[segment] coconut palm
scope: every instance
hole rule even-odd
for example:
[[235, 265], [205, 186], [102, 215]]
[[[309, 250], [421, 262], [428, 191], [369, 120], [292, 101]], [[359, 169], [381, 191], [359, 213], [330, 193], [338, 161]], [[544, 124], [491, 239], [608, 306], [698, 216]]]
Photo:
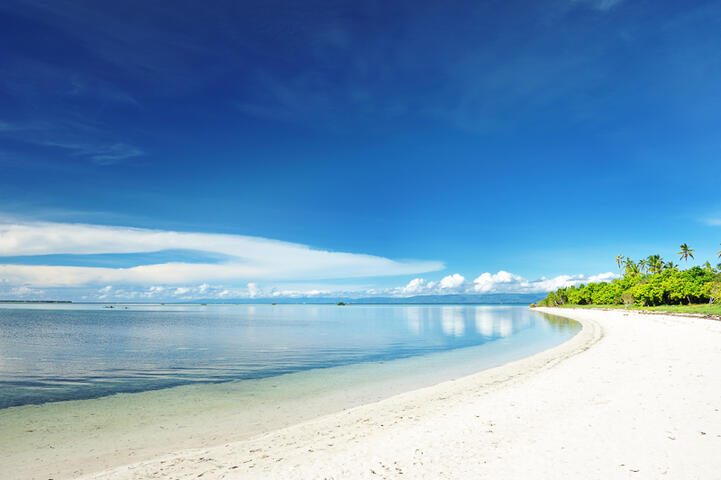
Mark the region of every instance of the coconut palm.
[[674, 270], [678, 268], [678, 265], [673, 263], [672, 261], [668, 261], [670, 262], [666, 262], [664, 266], [665, 269]]
[[[620, 272], [620, 270], [625, 258], [623, 255], [620, 254], [616, 256], [616, 262], [619, 269]], [[719, 252], [719, 256], [721, 257], [721, 252]]]
[[642, 272], [638, 264], [632, 262], [627, 268], [627, 273], [633, 276], [638, 275]]
[[626, 275], [636, 275], [641, 272], [638, 266], [632, 259], [627, 257], [624, 264], [625, 272]]
[[647, 258], [647, 262], [649, 270], [652, 274], [660, 273], [664, 267], [664, 263], [660, 255], [656, 254], [657, 255], [651, 255]]
[[648, 264], [646, 259], [643, 259], [638, 262], [638, 268], [641, 273], [643, 273], [646, 269]]
[[721, 258], [721, 251], [720, 251], [718, 252], [717, 253], [718, 257]]
[[695, 250], [690, 248], [686, 243], [684, 243], [680, 245], [680, 247], [681, 251], [677, 253], [680, 255], [680, 259], [684, 259], [687, 264], [689, 256], [693, 259], [694, 259], [693, 253]]
[[630, 265], [634, 263], [632, 259], [629, 257], [625, 257], [624, 262], [624, 269], [627, 270], [630, 266]]
[[705, 269], [708, 273], [712, 273], [713, 272], [713, 268], [709, 261], [706, 261], [704, 265], [704, 271]]

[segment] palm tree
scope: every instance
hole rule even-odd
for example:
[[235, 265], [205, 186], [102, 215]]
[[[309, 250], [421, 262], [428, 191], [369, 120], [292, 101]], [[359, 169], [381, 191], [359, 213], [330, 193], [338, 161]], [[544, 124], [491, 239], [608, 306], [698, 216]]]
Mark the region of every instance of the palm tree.
[[634, 276], [638, 275], [642, 272], [641, 271], [638, 264], [632, 262], [628, 268], [628, 273]]
[[647, 259], [649, 270], [652, 274], [660, 273], [663, 269], [664, 265], [663, 261], [659, 254], [654, 255], [650, 255]]
[[680, 247], [681, 251], [677, 253], [680, 255], [680, 259], [686, 260], [685, 261], [687, 265], [688, 260], [688, 256], [694, 259], [693, 253], [695, 250], [690, 248], [686, 243], [684, 243], [680, 245]]
[[638, 266], [632, 259], [627, 257], [625, 260], [625, 265], [624, 263], [625, 270], [625, 274], [628, 275], [635, 275], [639, 273], [640, 271]]
[[643, 273], [645, 271], [648, 264], [646, 259], [643, 259], [639, 261], [638, 264], [639, 271]]
[[678, 265], [673, 263], [672, 261], [668, 261], [670, 262], [666, 262], [664, 266], [667, 269], [674, 270], [678, 268]]
[[718, 257], [721, 258], [721, 251], [720, 251], [718, 252], [717, 253]]
[[709, 261], [706, 261], [704, 265], [704, 269], [709, 273], [711, 273], [713, 272], [713, 268]]
[[[623, 264], [625, 257], [622, 255], [620, 254], [616, 256], [616, 262], [620, 272], [621, 269], [621, 265]], [[719, 252], [719, 256], [721, 257], [721, 252]]]

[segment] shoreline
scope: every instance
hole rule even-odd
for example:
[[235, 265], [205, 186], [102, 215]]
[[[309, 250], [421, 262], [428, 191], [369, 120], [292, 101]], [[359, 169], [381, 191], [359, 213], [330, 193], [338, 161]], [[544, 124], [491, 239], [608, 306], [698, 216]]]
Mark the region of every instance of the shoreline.
[[538, 310], [582, 322], [583, 330], [564, 344], [526, 358], [469, 376], [396, 396], [269, 433], [253, 439], [205, 449], [190, 450], [84, 477], [90, 479], [199, 478], [399, 478], [494, 478], [514, 479], [591, 478], [685, 478], [714, 478], [721, 466], [717, 453], [721, 443], [721, 372], [717, 367], [721, 354], [721, 324], [707, 320], [663, 315], [645, 315], [632, 312], [542, 308]]
[[[588, 349], [602, 338], [603, 333], [599, 325], [593, 320], [582, 320], [580, 331], [564, 343], [524, 358], [453, 380], [444, 381], [435, 385], [405, 392], [387, 398], [309, 420], [244, 440], [206, 449], [191, 449], [146, 461], [80, 477], [84, 479], [136, 478], [195, 478], [204, 472], [208, 458], [225, 455], [233, 456], [233, 451], [252, 453], [249, 457], [228, 466], [227, 471], [207, 472], [213, 478], [246, 478], [276, 476], [267, 468], [278, 466], [289, 453], [288, 448], [301, 457], [331, 450], [342, 438], [353, 440], [359, 430], [369, 433], [378, 428], [382, 431], [386, 426], [398, 425], [403, 419], [413, 421], [431, 415], [438, 415], [448, 408], [448, 401], [465, 402], [468, 391], [488, 393], [505, 388], [508, 384], [522, 382], [526, 379]], [[305, 470], [298, 478], [313, 478], [315, 474]], [[277, 473], [278, 478], [287, 478], [288, 472]], [[279, 456], [274, 456], [275, 448], [280, 448]], [[167, 464], [173, 464], [172, 472], [167, 470]], [[304, 448], [311, 443], [315, 448]]]
[[[261, 435], [308, 421], [463, 377], [520, 359], [555, 346], [576, 335], [580, 329], [579, 324], [568, 325], [566, 321], [555, 321], [544, 328], [566, 332], [559, 340], [536, 338], [532, 328], [484, 344], [388, 361], [368, 362], [307, 370], [282, 375], [235, 382], [189, 385], [136, 393], [123, 393], [100, 398], [11, 407], [0, 411], [0, 424], [4, 433], [0, 441], [0, 471], [10, 472], [14, 479], [64, 480], [155, 458], [188, 449], [253, 439]], [[523, 313], [546, 324], [539, 313]], [[487, 322], [479, 325], [477, 315], [474, 328], [488, 328]], [[505, 323], [492, 327], [502, 330]]]

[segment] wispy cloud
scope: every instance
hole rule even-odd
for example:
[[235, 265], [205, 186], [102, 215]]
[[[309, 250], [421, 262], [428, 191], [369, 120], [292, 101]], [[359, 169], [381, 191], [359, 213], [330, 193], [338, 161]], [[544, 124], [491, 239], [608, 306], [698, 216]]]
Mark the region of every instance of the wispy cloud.
[[607, 11], [613, 8], [623, 2], [625, 0], [571, 0], [575, 4], [586, 4], [597, 10], [603, 11]]
[[[436, 261], [399, 261], [371, 255], [321, 250], [304, 245], [251, 236], [170, 231], [99, 225], [41, 222], [9, 222], [0, 225], [0, 289], [5, 294], [23, 298], [58, 289], [70, 292], [83, 290], [87, 299], [152, 300], [169, 299], [186, 300], [202, 298], [288, 298], [310, 296], [328, 297], [341, 295], [350, 297], [379, 296], [405, 297], [419, 295], [470, 293], [539, 293], [570, 285], [614, 279], [616, 275], [610, 272], [592, 276], [582, 275], [564, 275], [533, 280], [502, 270], [495, 273], [485, 272], [470, 280], [458, 273], [447, 275], [435, 281], [418, 277], [398, 287], [345, 286], [332, 283], [342, 279], [410, 275], [441, 270], [445, 265]], [[14, 257], [46, 255], [89, 255], [146, 253], [160, 251], [200, 251], [223, 255], [224, 260], [218, 263], [189, 263], [182, 260], [122, 268], [95, 267], [73, 264], [70, 256], [67, 265], [3, 264], [2, 257]], [[332, 280], [325, 284], [308, 284], [314, 280]], [[284, 285], [278, 282], [297, 282]]]
[[99, 165], [111, 165], [132, 158], [144, 155], [144, 151], [134, 146], [123, 143], [107, 144], [92, 144], [64, 143], [49, 141], [50, 142], [39, 143], [45, 146], [57, 147], [71, 151], [73, 155], [85, 157], [89, 158]]
[[137, 107], [141, 105], [130, 93], [108, 81], [100, 79], [97, 75], [90, 72], [71, 68], [63, 64], [56, 64], [46, 60], [24, 56], [15, 53], [7, 56], [4, 63], [3, 76], [0, 80], [0, 87], [15, 97], [16, 102], [35, 105], [40, 98], [45, 108], [51, 105], [66, 105], [80, 99], [89, 100], [97, 104], [118, 107]]
[[182, 261], [122, 268], [99, 268], [83, 266], [0, 265], [0, 281], [12, 285], [41, 286], [74, 286], [98, 284], [178, 285], [214, 281], [232, 282], [266, 280], [298, 280], [406, 275], [443, 269], [443, 263], [432, 261], [398, 261], [371, 255], [321, 250], [303, 245], [249, 236], [168, 231], [93, 225], [56, 223], [0, 224], [0, 256], [48, 255], [55, 254], [94, 254], [151, 252], [174, 250], [191, 250], [224, 254], [231, 259], [222, 263], [186, 263]]
[[[133, 158], [145, 155], [144, 151], [138, 147], [125, 142], [113, 142], [106, 133], [91, 125], [75, 122], [67, 122], [60, 120], [53, 122], [40, 121], [30, 122], [13, 122], [5, 120], [0, 120], [0, 136], [36, 146], [63, 150], [76, 157], [87, 159], [99, 165], [112, 165]], [[91, 136], [94, 141], [87, 141]]]

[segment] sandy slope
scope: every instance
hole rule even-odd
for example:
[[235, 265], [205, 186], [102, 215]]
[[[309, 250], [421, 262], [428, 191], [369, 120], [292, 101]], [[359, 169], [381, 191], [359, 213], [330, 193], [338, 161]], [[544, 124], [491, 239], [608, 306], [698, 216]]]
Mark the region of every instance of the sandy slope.
[[721, 321], [633, 313], [546, 309], [583, 322], [584, 331], [565, 344], [532, 357], [462, 379], [419, 390], [284, 429], [250, 440], [202, 450], [190, 451], [93, 475], [94, 479], [163, 478], [174, 479], [207, 478], [245, 479], [256, 478], [448, 478], [547, 479], [570, 478], [599, 479], [632, 478], [721, 479]]

